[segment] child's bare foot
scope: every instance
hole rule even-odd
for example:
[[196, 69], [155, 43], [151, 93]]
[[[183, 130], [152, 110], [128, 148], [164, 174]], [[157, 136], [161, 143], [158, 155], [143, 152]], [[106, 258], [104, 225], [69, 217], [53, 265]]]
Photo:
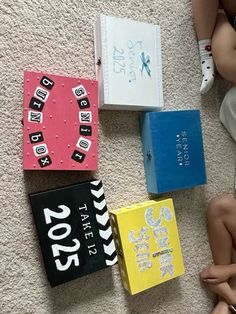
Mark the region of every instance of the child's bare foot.
[[223, 298], [229, 304], [236, 304], [236, 295], [234, 291], [231, 288], [227, 282], [222, 282], [224, 283], [212, 284], [208, 284], [209, 289], [214, 293]]
[[227, 303], [226, 303], [223, 301], [219, 301], [218, 303], [211, 314], [229, 314], [231, 313], [228, 307]]

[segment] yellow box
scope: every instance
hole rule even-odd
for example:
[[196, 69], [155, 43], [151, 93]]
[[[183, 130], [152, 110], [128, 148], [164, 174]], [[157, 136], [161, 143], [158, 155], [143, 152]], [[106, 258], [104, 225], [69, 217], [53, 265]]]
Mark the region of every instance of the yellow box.
[[117, 251], [120, 270], [124, 288], [132, 294], [138, 293], [159, 284], [184, 274], [184, 265], [179, 238], [174, 208], [172, 199], [157, 201], [150, 201], [110, 211], [111, 222]]

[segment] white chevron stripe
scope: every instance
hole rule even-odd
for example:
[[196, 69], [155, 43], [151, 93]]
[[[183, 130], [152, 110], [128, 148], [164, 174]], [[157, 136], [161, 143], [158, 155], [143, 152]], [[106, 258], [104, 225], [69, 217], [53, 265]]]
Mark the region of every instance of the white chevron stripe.
[[100, 230], [99, 229], [99, 233], [102, 238], [107, 240], [112, 234], [111, 226], [109, 226], [109, 227], [106, 231]]
[[98, 209], [98, 210], [102, 210], [106, 205], [106, 203], [105, 199], [100, 202], [95, 202], [97, 201], [92, 202], [94, 203], [94, 207]]
[[94, 181], [90, 182], [91, 184], [96, 186], [102, 181], [99, 180]]
[[112, 255], [114, 253], [115, 249], [114, 241], [112, 240], [110, 244], [108, 245], [103, 244], [104, 250], [104, 252], [108, 255]]
[[109, 219], [109, 217], [108, 212], [106, 212], [102, 215], [97, 215], [96, 213], [96, 218], [97, 222], [103, 225], [104, 226], [105, 226]]
[[98, 191], [94, 190], [91, 190], [91, 193], [97, 198], [101, 197], [104, 193], [103, 187], [101, 187]]
[[115, 264], [115, 262], [116, 264], [118, 260], [116, 255], [115, 257], [112, 261], [108, 260], [106, 260], [106, 264], [107, 266], [111, 266]]

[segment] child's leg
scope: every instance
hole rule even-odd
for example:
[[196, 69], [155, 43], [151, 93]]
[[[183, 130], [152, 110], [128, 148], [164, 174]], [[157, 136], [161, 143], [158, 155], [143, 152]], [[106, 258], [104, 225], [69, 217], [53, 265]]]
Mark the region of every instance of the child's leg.
[[236, 203], [235, 199], [229, 196], [222, 197], [218, 197], [211, 200], [208, 207], [208, 231], [209, 241], [212, 253], [213, 259], [215, 264], [226, 265], [231, 263], [232, 258], [233, 242], [233, 235], [236, 240]]
[[192, 6], [194, 23], [198, 41], [200, 55], [202, 71], [202, 82], [200, 90], [202, 94], [206, 93], [212, 86], [214, 82], [214, 64], [212, 56], [211, 47], [211, 40], [215, 26], [219, 2], [218, 0], [192, 0]]
[[229, 311], [228, 304], [224, 301], [219, 301], [218, 303], [211, 314], [231, 314], [230, 309]]
[[212, 39], [213, 31], [215, 26], [218, 8], [219, 6], [219, 1], [217, 0], [192, 0], [192, 7], [194, 23], [198, 40]]
[[230, 15], [236, 15], [236, 2], [233, 0], [220, 0], [221, 4], [223, 7], [226, 13]]
[[219, 72], [225, 79], [235, 84], [236, 84], [236, 32], [230, 24], [226, 15], [222, 14], [218, 14], [216, 25], [213, 36], [212, 41], [212, 47], [213, 57]]
[[[208, 227], [209, 241], [211, 249], [214, 262], [217, 265], [224, 265], [231, 264], [232, 260], [232, 255], [233, 243], [236, 243], [236, 200], [229, 196], [225, 196], [227, 197], [216, 198], [211, 201], [209, 205], [208, 212]], [[211, 290], [222, 297], [227, 300], [227, 303], [236, 303], [236, 295], [227, 282], [219, 284], [209, 286]], [[215, 314], [226, 313], [230, 313], [227, 305], [224, 301], [220, 301], [213, 312]]]

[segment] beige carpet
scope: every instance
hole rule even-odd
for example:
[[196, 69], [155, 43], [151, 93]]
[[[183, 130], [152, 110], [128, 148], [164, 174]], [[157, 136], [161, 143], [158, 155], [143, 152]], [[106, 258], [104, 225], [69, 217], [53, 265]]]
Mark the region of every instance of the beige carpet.
[[[0, 194], [1, 217], [0, 234], [0, 313], [81, 313], [120, 313], [149, 313], [209, 313], [212, 308], [214, 298], [201, 287], [198, 280], [198, 274], [202, 267], [212, 262], [206, 232], [206, 204], [211, 197], [223, 191], [232, 193], [235, 159], [235, 145], [219, 122], [218, 117], [219, 107], [225, 92], [230, 87], [219, 77], [210, 93], [204, 97], [200, 97], [199, 90], [201, 77], [199, 60], [191, 16], [191, 0], [174, 1], [170, 0], [141, 1], [89, 0], [0, 0]], [[49, 73], [94, 78], [93, 26], [99, 13], [123, 16], [162, 25], [163, 70], [165, 110], [196, 108], [201, 109], [208, 181], [207, 185], [203, 187], [171, 194], [174, 199], [186, 268], [185, 276], [152, 289], [136, 296], [131, 297], [123, 290], [117, 266], [93, 274], [52, 289], [48, 286], [41, 258], [37, 237], [28, 200], [27, 193], [80, 181], [91, 177], [91, 173], [69, 172], [22, 172], [22, 88], [24, 70], [45, 71]], [[99, 160], [99, 171], [94, 175], [103, 180], [107, 202], [110, 209], [123, 205], [146, 200], [148, 196], [146, 189], [138, 126], [137, 113], [117, 112], [101, 112], [100, 117]]]

